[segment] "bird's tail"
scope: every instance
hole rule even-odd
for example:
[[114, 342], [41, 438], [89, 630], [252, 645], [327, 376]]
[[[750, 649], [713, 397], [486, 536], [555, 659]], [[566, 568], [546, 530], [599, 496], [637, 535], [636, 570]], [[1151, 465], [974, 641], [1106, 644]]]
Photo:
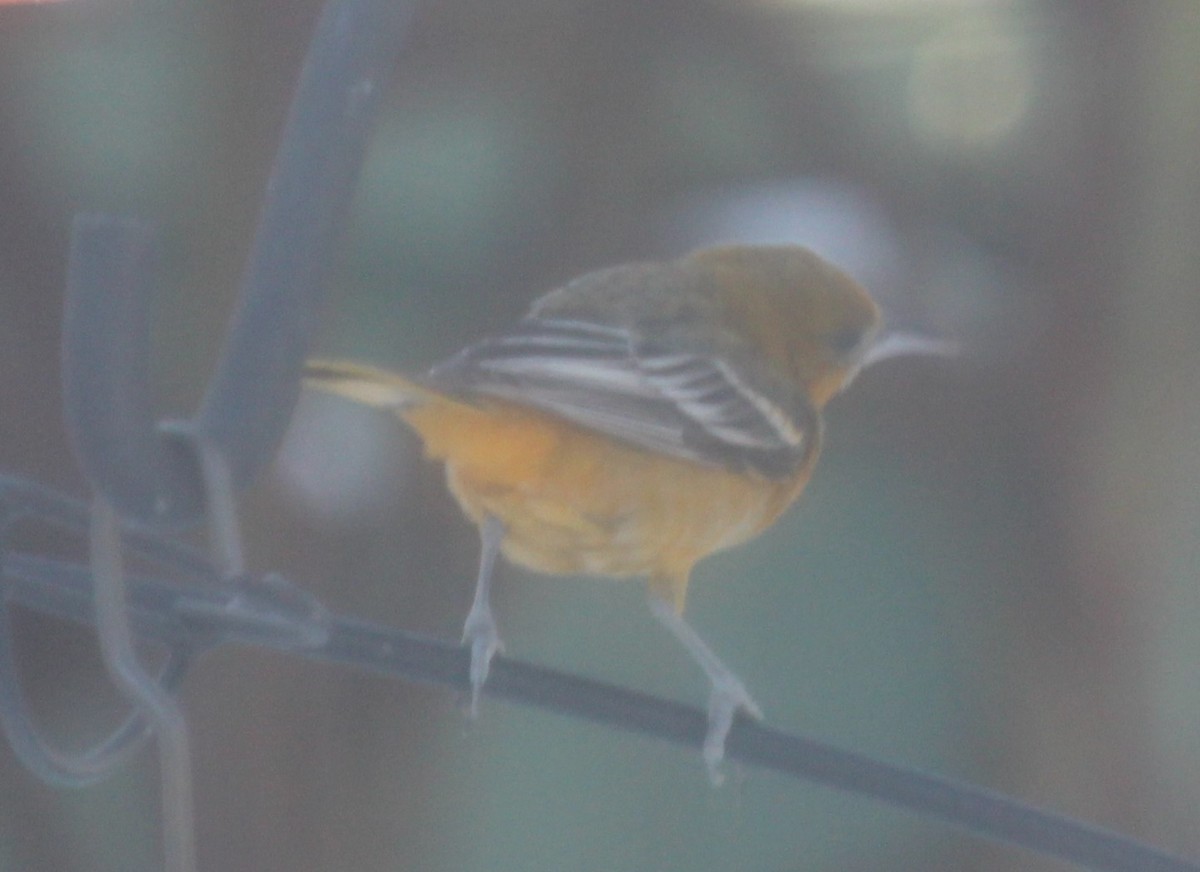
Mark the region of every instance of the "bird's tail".
[[304, 387], [338, 395], [372, 407], [398, 410], [415, 403], [429, 400], [439, 395], [429, 389], [403, 376], [380, 369], [347, 361], [316, 359], [306, 362], [303, 380]]

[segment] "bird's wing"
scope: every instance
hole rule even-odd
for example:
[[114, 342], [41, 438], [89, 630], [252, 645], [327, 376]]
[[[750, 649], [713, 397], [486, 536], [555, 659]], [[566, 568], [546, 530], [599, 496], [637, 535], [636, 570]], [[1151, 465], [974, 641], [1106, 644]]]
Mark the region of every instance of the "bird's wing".
[[808, 453], [817, 425], [815, 413], [796, 417], [746, 382], [733, 365], [717, 356], [673, 348], [668, 341], [641, 335], [633, 329], [579, 319], [532, 315], [517, 324], [512, 331], [474, 344], [431, 371], [430, 383], [458, 391], [491, 396], [535, 407], [654, 452], [737, 470], [752, 469], [772, 479], [787, 475]]

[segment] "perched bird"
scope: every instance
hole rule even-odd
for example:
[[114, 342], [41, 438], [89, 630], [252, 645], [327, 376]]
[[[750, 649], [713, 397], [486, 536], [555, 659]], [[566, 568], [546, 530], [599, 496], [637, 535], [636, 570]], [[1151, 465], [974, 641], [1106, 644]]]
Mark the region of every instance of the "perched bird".
[[729, 246], [696, 251], [673, 262], [624, 264], [584, 275], [538, 299], [527, 316], [509, 330], [469, 346], [422, 377], [412, 379], [354, 363], [314, 360], [307, 365], [305, 385], [396, 412], [421, 438], [427, 457], [444, 462], [449, 488], [468, 517], [481, 529], [482, 553], [475, 597], [465, 623], [463, 642], [471, 646], [472, 709], [501, 641], [488, 601], [496, 554], [539, 573], [648, 578], [649, 602], [654, 615], [682, 644], [710, 679], [709, 727], [703, 752], [711, 777], [717, 782], [726, 738], [738, 710], [761, 719], [761, 711], [740, 681], [682, 617], [689, 578], [698, 560], [761, 534], [800, 495], [812, 473], [822, 441], [822, 408], [871, 360], [898, 353], [936, 351], [937, 344], [901, 337], [880, 343], [880, 309], [854, 280], [806, 248]]

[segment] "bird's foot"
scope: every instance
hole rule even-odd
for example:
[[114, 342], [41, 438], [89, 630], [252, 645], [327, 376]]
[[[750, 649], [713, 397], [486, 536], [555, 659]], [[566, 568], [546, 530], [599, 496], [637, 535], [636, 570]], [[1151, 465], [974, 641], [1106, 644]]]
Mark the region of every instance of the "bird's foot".
[[711, 783], [715, 786], [721, 785], [725, 777], [721, 767], [725, 754], [726, 740], [739, 711], [757, 720], [763, 720], [763, 712], [738, 678], [732, 672], [724, 671], [720, 674], [711, 675], [712, 687], [709, 700], [707, 733], [704, 741], [702, 754]]
[[490, 609], [477, 613], [473, 610], [469, 615], [464, 625], [463, 644], [470, 646], [471, 656], [469, 675], [471, 686], [471, 696], [469, 712], [471, 718], [477, 717], [480, 692], [487, 679], [493, 657], [505, 649]]

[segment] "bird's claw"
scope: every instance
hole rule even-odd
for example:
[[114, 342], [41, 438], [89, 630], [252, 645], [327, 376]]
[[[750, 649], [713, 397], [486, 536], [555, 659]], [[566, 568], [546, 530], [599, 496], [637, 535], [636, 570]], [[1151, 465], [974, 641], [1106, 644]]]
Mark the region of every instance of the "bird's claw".
[[491, 661], [496, 654], [503, 652], [504, 646], [492, 615], [488, 613], [470, 615], [464, 625], [463, 644], [469, 645], [471, 652], [469, 675], [471, 687], [471, 696], [469, 712], [471, 718], [477, 717], [480, 692], [488, 677]]
[[749, 694], [740, 680], [730, 673], [714, 680], [709, 700], [708, 719], [708, 728], [702, 751], [709, 778], [714, 786], [721, 786], [725, 777], [721, 769], [725, 754], [725, 744], [737, 713], [741, 711], [756, 720], [762, 720], [764, 716], [760, 707]]

